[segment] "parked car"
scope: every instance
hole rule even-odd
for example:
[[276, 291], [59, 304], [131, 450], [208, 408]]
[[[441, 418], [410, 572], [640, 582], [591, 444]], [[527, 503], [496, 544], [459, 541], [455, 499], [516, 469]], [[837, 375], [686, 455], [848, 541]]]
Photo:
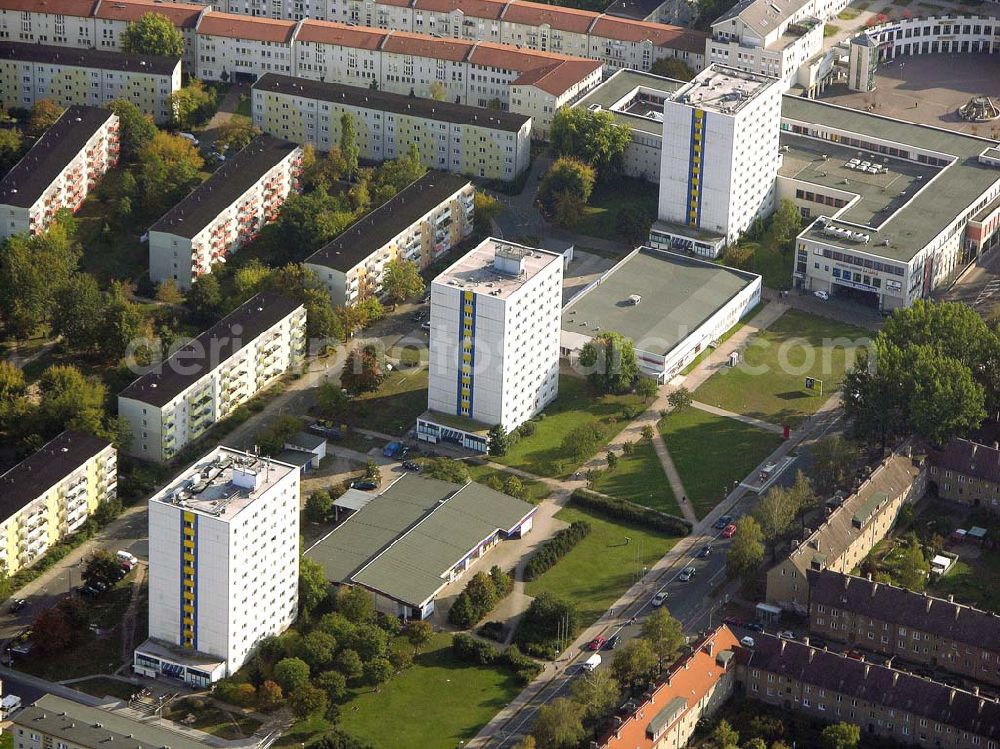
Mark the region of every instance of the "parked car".
[[396, 441], [391, 441], [383, 448], [383, 457], [389, 458], [393, 458], [398, 456], [403, 448], [403, 444]]
[[15, 599], [11, 604], [9, 611], [11, 614], [15, 614], [25, 609], [28, 605], [28, 601], [25, 599]]
[[342, 433], [340, 427], [329, 421], [324, 420], [320, 420], [309, 425], [308, 430], [317, 435], [329, 439], [338, 440], [342, 438]]
[[667, 591], [659, 591], [652, 598], [651, 602], [654, 607], [660, 607], [667, 599], [668, 595]]
[[705, 545], [697, 552], [697, 558], [706, 558], [710, 556], [712, 551], [711, 545]]
[[200, 142], [193, 134], [186, 132], [178, 132], [177, 135], [182, 138], [189, 141], [193, 145], [197, 147]]
[[601, 656], [599, 654], [595, 653], [588, 658], [581, 666], [581, 669], [588, 672], [592, 672], [601, 664], [602, 660]]
[[754, 638], [748, 636], [744, 636], [740, 641], [741, 645], [746, 647], [753, 648], [755, 644]]
[[620, 642], [620, 635], [616, 634], [607, 640], [604, 646], [604, 650], [614, 650]]
[[687, 582], [691, 580], [696, 576], [697, 569], [691, 566], [683, 568], [679, 576], [679, 580], [682, 582]]
[[757, 622], [748, 622], [744, 624], [744, 628], [757, 632], [763, 632], [763, 625]]
[[417, 463], [411, 460], [403, 461], [402, 465], [404, 469], [409, 471], [418, 472], [421, 470], [421, 466]]
[[777, 636], [782, 639], [793, 640], [795, 639], [795, 633], [790, 630], [782, 630], [777, 633]]
[[118, 550], [115, 555], [118, 562], [122, 564], [127, 563], [133, 567], [138, 564], [138, 558], [133, 554], [124, 550]]
[[856, 649], [852, 649], [845, 652], [846, 657], [858, 660], [864, 660], [864, 656], [862, 652]]
[[597, 636], [590, 641], [587, 646], [587, 649], [591, 651], [598, 651], [603, 648], [607, 641], [603, 636]]
[[429, 322], [425, 322], [420, 325], [421, 330], [428, 332], [429, 332], [431, 328], [431, 324]]
[[6, 720], [22, 707], [22, 701], [20, 697], [16, 695], [9, 694], [4, 696], [0, 702], [0, 717]]
[[730, 626], [744, 626], [744, 621], [736, 617], [727, 617], [723, 619], [723, 624]]
[[366, 480], [359, 480], [351, 482], [350, 488], [362, 491], [371, 491], [378, 488], [378, 484], [374, 481], [365, 479]]
[[418, 310], [411, 315], [411, 320], [415, 322], [420, 322], [424, 320], [427, 315], [427, 312], [423, 310]]
[[818, 298], [822, 300], [828, 300], [830, 297], [829, 291], [821, 290], [814, 291], [814, 295]]
[[722, 537], [727, 539], [731, 538], [735, 535], [737, 528], [736, 524], [731, 523], [725, 527], [721, 533]]
[[735, 518], [730, 515], [724, 515], [717, 520], [713, 527], [717, 530], [721, 530], [733, 522]]

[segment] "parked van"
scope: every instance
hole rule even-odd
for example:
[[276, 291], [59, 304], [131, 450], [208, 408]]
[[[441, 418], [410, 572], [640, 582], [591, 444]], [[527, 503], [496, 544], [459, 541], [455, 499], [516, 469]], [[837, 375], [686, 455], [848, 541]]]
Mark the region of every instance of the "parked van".
[[15, 695], [6, 695], [0, 701], [0, 717], [7, 719], [15, 712], [20, 709], [22, 705], [22, 701], [20, 697]]
[[178, 132], [177, 135], [191, 142], [194, 146], [198, 146], [200, 142], [193, 134], [185, 132]]
[[591, 672], [595, 670], [602, 662], [602, 658], [600, 654], [595, 653], [588, 658], [581, 666], [584, 671]]
[[115, 555], [118, 562], [123, 565], [127, 565], [131, 568], [138, 564], [138, 558], [129, 552], [122, 550], [118, 550]]

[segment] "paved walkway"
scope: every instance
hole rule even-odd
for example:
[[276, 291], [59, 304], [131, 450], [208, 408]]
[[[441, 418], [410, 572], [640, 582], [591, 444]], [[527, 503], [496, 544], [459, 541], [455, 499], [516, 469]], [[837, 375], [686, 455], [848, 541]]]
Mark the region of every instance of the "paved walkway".
[[711, 414], [736, 420], [761, 429], [781, 434], [783, 434], [783, 427], [752, 417], [740, 414], [720, 408], [698, 401], [693, 401], [691, 405], [693, 407]]

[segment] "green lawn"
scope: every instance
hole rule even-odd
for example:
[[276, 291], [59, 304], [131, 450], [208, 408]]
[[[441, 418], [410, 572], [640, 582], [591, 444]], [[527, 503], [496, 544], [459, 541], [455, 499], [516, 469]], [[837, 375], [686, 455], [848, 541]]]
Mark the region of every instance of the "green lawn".
[[[514, 474], [509, 472], [495, 469], [489, 466], [467, 463], [472, 480], [484, 484], [492, 476], [498, 476], [502, 482]], [[549, 496], [551, 492], [547, 485], [540, 481], [518, 477], [527, 490], [526, 501], [536, 504]]]
[[519, 468], [538, 475], [566, 478], [581, 462], [563, 447], [563, 438], [573, 429], [592, 420], [597, 420], [604, 434], [605, 442], [626, 426], [625, 410], [630, 407], [644, 409], [642, 399], [634, 395], [603, 395], [594, 393], [585, 380], [569, 376], [561, 376], [559, 380], [559, 393], [557, 399], [544, 410], [544, 417], [534, 422], [536, 430], [533, 435], [519, 439], [505, 456], [494, 458], [496, 462]]
[[733, 482], [742, 480], [782, 442], [780, 435], [758, 429], [736, 420], [707, 413], [692, 407], [673, 412], [660, 422], [659, 428], [686, 490], [690, 501], [699, 518], [705, 516], [733, 487]]
[[577, 520], [588, 520], [592, 528], [590, 534], [549, 570], [526, 585], [526, 594], [534, 596], [545, 590], [576, 603], [581, 615], [581, 621], [586, 625], [595, 620], [631, 586], [644, 569], [650, 567], [676, 543], [678, 539], [631, 524], [611, 522], [600, 515], [574, 507], [561, 509], [555, 516], [569, 524]]
[[[772, 232], [769, 227], [759, 241], [749, 241], [740, 243], [753, 250], [753, 256], [747, 270], [761, 275], [763, 286], [775, 289], [788, 289], [791, 285], [794, 261], [794, 253], [791, 249], [783, 254], [774, 240]], [[835, 28], [827, 24], [826, 29]]]
[[[857, 345], [870, 340], [870, 332], [794, 310], [785, 313], [767, 329], [753, 338], [743, 352], [743, 361], [736, 367], [722, 369], [696, 390], [694, 399], [734, 412], [755, 417], [776, 424], [798, 425], [819, 408], [826, 399], [840, 388], [847, 363], [852, 363]], [[823, 379], [823, 395], [805, 389], [804, 380], [806, 376]]]
[[175, 722], [183, 722], [188, 715], [193, 715], [196, 719], [189, 723], [182, 723], [188, 727], [199, 730], [224, 740], [239, 740], [249, 738], [261, 725], [260, 721], [238, 712], [223, 710], [209, 704], [199, 709], [194, 707], [186, 700], [182, 699], [170, 705], [164, 717]]
[[394, 435], [401, 436], [414, 427], [416, 419], [427, 409], [428, 370], [423, 368], [418, 370], [410, 369], [390, 372], [378, 391], [361, 394], [351, 400], [342, 418], [338, 416], [335, 421], [343, 421], [354, 426]]
[[250, 97], [242, 94], [235, 110], [235, 114], [245, 117], [250, 118], [252, 117]]
[[1000, 611], [1000, 553], [983, 547], [978, 558], [963, 556], [948, 573], [929, 586], [929, 590], [936, 595], [943, 597], [954, 595], [956, 601], [989, 611]]
[[358, 690], [350, 701], [342, 705], [341, 724], [344, 730], [370, 742], [378, 749], [453, 749], [468, 740], [521, 690], [513, 676], [499, 669], [469, 665], [451, 655], [451, 634], [438, 633], [415, 660], [414, 666], [395, 676], [376, 693], [369, 688]]
[[681, 517], [681, 512], [651, 441], [644, 440], [637, 443], [632, 456], [620, 455], [618, 465], [614, 472], [605, 472], [593, 487], [597, 491], [663, 511]]
[[595, 188], [585, 209], [585, 214], [582, 220], [574, 229], [578, 233], [612, 240], [629, 242], [617, 228], [618, 211], [627, 206], [632, 206], [646, 213], [651, 220], [657, 215], [658, 205], [658, 195], [657, 186], [639, 179], [620, 177], [609, 183], [599, 183]]
[[139, 690], [137, 686], [115, 679], [104, 677], [97, 677], [74, 683], [68, 685], [74, 689], [101, 698], [109, 696], [128, 701], [133, 694]]

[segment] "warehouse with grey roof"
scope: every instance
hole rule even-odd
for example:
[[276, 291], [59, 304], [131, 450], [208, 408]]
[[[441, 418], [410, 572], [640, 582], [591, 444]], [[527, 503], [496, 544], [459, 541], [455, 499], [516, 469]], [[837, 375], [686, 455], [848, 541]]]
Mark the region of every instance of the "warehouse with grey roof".
[[476, 483], [460, 485], [407, 473], [395, 480], [384, 490], [365, 501], [358, 491], [349, 492], [337, 509], [351, 512], [330, 533], [306, 551], [304, 555], [322, 566], [328, 580], [337, 585], [357, 585], [374, 594], [377, 609], [388, 615], [424, 619], [433, 614], [435, 598], [444, 587], [458, 578], [497, 544], [506, 539], [521, 537], [531, 531], [535, 506]]

